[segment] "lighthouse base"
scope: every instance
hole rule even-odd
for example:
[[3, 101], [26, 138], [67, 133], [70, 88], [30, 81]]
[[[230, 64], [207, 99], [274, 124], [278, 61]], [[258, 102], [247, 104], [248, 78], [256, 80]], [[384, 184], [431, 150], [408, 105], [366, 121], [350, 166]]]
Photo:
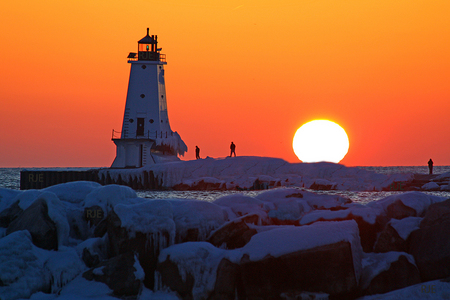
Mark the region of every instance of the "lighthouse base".
[[168, 145], [157, 145], [155, 140], [151, 139], [112, 139], [116, 146], [116, 157], [110, 168], [139, 168], [148, 165], [152, 165], [154, 164], [180, 160], [175, 152]]
[[114, 161], [111, 166], [111, 168], [137, 168], [156, 163], [151, 154], [151, 149], [155, 143], [155, 141], [151, 139], [112, 139], [116, 146], [116, 157]]

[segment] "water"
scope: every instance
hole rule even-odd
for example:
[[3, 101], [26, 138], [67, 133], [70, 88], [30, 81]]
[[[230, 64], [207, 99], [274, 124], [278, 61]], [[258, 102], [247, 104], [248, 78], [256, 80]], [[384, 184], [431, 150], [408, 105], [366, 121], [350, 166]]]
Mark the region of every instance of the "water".
[[[137, 194], [139, 197], [151, 199], [196, 199], [211, 202], [220, 197], [233, 194], [242, 194], [253, 197], [265, 191], [139, 191], [138, 189]], [[337, 195], [350, 199], [355, 202], [362, 203], [362, 204], [381, 199], [394, 194], [399, 194], [403, 192], [391, 191], [370, 192], [360, 191], [313, 191], [314, 193]], [[20, 174], [21, 168], [0, 168], [0, 188], [16, 189], [17, 191], [20, 187]], [[408, 173], [418, 173], [427, 174], [429, 169], [425, 166], [393, 166], [391, 167], [360, 167], [375, 172], [385, 174]], [[434, 166], [434, 174], [450, 172], [450, 166]], [[426, 193], [444, 197], [450, 198], [450, 192], [426, 192]], [[69, 168], [74, 170], [87, 168]]]

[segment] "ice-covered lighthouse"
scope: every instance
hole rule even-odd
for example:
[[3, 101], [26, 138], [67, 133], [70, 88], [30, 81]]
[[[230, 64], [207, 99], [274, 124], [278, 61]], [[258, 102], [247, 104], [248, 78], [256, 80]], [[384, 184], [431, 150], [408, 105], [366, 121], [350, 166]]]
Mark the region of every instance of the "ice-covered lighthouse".
[[138, 42], [138, 53], [131, 52], [128, 56], [128, 62], [131, 66], [122, 130], [119, 138], [114, 135], [119, 132], [113, 131], [112, 139], [116, 146], [116, 157], [110, 168], [134, 168], [156, 163], [179, 159], [177, 155], [184, 155], [188, 148], [178, 133], [171, 130], [168, 115], [164, 75], [165, 55], [160, 53], [161, 49], [157, 47], [157, 35], [150, 35], [147, 27], [147, 35]]

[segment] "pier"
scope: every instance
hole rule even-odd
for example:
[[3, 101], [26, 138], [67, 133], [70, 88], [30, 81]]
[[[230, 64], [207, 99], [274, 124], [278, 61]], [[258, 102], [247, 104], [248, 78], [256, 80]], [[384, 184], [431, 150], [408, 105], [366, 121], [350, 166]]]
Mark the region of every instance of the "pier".
[[[99, 183], [103, 185], [114, 184], [125, 185], [137, 190], [162, 190], [162, 182], [156, 177], [152, 171], [142, 171], [142, 176], [135, 176], [125, 175], [111, 176], [107, 169], [70, 170], [58, 170], [46, 169], [30, 170], [25, 169], [20, 172], [20, 190], [37, 189], [41, 189], [58, 184], [77, 181], [91, 181]], [[99, 172], [102, 170], [107, 170], [104, 172]]]

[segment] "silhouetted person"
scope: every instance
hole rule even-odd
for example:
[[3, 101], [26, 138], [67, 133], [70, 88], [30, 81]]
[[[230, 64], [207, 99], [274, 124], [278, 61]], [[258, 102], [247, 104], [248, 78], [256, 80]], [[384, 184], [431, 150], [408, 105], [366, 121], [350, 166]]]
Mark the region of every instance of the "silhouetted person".
[[433, 172], [433, 162], [431, 158], [430, 159], [428, 162], [429, 174], [431, 175]]
[[200, 150], [198, 146], [197, 145], [195, 150], [196, 152], [196, 159], [200, 159]]
[[235, 147], [236, 149], [236, 147], [234, 143], [232, 142], [231, 141], [230, 150], [231, 150], [230, 157], [232, 157], [233, 153], [236, 158]]

